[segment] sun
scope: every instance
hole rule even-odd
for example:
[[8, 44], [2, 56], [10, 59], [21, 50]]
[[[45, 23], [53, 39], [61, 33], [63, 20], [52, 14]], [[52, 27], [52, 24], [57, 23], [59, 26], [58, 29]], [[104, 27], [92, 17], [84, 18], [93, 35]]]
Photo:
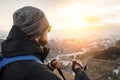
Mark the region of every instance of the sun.
[[85, 28], [90, 26], [90, 23], [89, 23], [85, 20], [82, 18], [86, 16], [84, 15], [79, 13], [82, 13], [78, 10], [76, 5], [70, 5], [66, 7], [62, 7], [59, 11], [60, 15], [60, 19], [62, 20], [59, 20], [63, 22], [64, 20], [64, 23], [62, 23], [64, 27], [68, 27], [81, 28]]
[[69, 26], [77, 28], [84, 28], [89, 27], [89, 23], [88, 23], [84, 20], [80, 18], [75, 17], [73, 18], [69, 21]]

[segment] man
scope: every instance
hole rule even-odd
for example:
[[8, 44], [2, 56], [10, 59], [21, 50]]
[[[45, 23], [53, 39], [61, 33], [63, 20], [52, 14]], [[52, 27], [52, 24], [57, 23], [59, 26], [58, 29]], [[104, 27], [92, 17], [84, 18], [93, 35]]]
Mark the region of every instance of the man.
[[[50, 30], [49, 22], [48, 21], [44, 13], [39, 9], [34, 7], [28, 6], [17, 10], [13, 15], [13, 25], [8, 35], [7, 39], [3, 42], [1, 46], [2, 50], [3, 61], [1, 63], [1, 69], [2, 67], [1, 74], [1, 80], [60, 80], [52, 71], [56, 68], [60, 68], [60, 65], [58, 61], [56, 60], [54, 60], [50, 63], [47, 66], [43, 64], [43, 62], [48, 54], [49, 53], [49, 49], [45, 47], [44, 47], [47, 43], [47, 35]], [[80, 66], [77, 64], [73, 66], [73, 69], [76, 75], [76, 80], [89, 80], [87, 79], [81, 79], [84, 77], [81, 75], [85, 75], [86, 78], [87, 77], [86, 74], [84, 74], [83, 70], [81, 70], [81, 66]]]

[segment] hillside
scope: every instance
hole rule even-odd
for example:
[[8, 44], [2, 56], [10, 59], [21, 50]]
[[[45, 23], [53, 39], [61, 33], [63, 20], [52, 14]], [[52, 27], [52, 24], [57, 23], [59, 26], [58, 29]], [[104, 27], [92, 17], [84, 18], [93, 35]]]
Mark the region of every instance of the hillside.
[[107, 49], [99, 52], [98, 54], [93, 57], [93, 58], [100, 59], [111, 60], [115, 60], [120, 58], [120, 48], [112, 47], [111, 47]]
[[[89, 75], [91, 79], [92, 80], [120, 80], [120, 72], [118, 75], [114, 75], [113, 70], [118, 68], [118, 65], [120, 68], [120, 64], [116, 61], [117, 62], [113, 61], [111, 61], [99, 59], [90, 58], [92, 59], [89, 59], [88, 63], [88, 67], [89, 67], [87, 72]], [[119, 59], [118, 61], [120, 61]]]
[[[120, 69], [117, 68], [120, 68], [120, 49], [115, 47], [109, 47], [109, 48], [99, 51], [93, 50], [95, 51], [89, 51], [83, 54], [80, 54], [75, 57], [77, 60], [81, 60], [83, 63], [87, 63], [88, 69], [86, 73], [90, 76], [91, 80], [120, 80]], [[65, 60], [69, 60], [73, 59], [73, 56], [75, 53], [71, 55], [66, 54], [68, 55], [66, 55], [60, 56], [60, 59], [64, 61]], [[69, 78], [70, 75], [67, 75], [68, 78]], [[74, 79], [67, 79], [69, 80], [73, 80]]]

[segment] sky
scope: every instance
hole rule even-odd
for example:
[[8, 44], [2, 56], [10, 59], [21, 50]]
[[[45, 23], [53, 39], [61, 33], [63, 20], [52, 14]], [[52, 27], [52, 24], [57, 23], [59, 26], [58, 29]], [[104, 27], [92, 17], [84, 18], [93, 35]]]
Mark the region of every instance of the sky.
[[9, 32], [9, 31], [13, 24], [12, 15], [16, 10], [22, 7], [27, 6], [33, 6], [43, 10], [47, 17], [49, 22], [52, 27], [52, 30], [50, 34], [51, 34], [53, 38], [54, 36], [63, 37], [73, 36], [72, 37], [78, 36], [82, 36], [94, 34], [111, 34], [109, 35], [118, 34], [119, 36], [120, 30], [120, 0], [0, 0], [0, 30], [5, 30], [3, 31]]

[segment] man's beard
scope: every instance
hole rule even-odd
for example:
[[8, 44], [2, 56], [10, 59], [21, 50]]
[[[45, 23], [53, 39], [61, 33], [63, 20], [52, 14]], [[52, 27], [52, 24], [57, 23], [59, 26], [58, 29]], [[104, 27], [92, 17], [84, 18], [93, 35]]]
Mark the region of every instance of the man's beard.
[[48, 41], [46, 40], [39, 40], [39, 43], [44, 46], [48, 44]]

